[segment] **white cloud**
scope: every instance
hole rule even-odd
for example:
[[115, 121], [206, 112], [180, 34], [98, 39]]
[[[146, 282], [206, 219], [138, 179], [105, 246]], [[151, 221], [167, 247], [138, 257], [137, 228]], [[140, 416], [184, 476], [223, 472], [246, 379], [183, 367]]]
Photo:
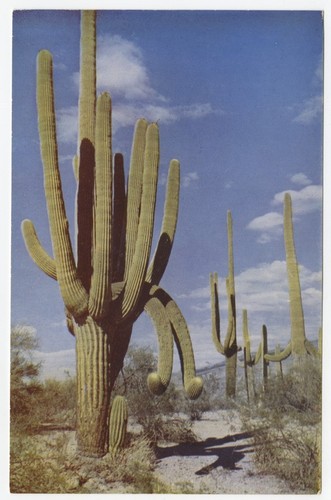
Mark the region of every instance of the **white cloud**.
[[301, 215], [310, 213], [321, 209], [322, 193], [322, 185], [309, 185], [298, 191], [292, 190], [283, 191], [276, 194], [272, 202], [272, 205], [283, 205], [284, 196], [287, 191], [291, 196], [293, 208], [293, 215]]
[[[271, 345], [274, 345], [274, 341], [280, 342], [284, 345], [290, 337], [289, 299], [286, 261], [277, 260], [270, 263], [263, 263], [245, 270], [235, 277], [238, 337], [239, 344], [241, 340], [241, 333], [242, 309], [248, 309], [249, 327], [253, 341], [259, 341], [262, 325], [266, 323], [270, 335]], [[316, 338], [321, 319], [320, 315], [321, 311], [322, 291], [322, 273], [312, 271], [306, 267], [300, 265], [299, 270], [303, 305], [305, 317], [306, 333], [308, 338]], [[206, 317], [210, 318], [210, 291], [208, 286], [190, 291], [188, 294], [181, 295], [181, 299], [189, 299], [191, 310], [197, 310], [201, 312], [201, 318], [205, 312]], [[225, 277], [219, 277], [219, 291], [221, 331], [225, 333], [227, 325], [227, 298], [225, 288]], [[211, 322], [203, 328], [206, 332], [203, 342], [200, 338], [201, 347], [211, 336]], [[198, 331], [195, 325], [193, 331]], [[198, 357], [202, 355], [197, 353]]]
[[321, 115], [323, 106], [323, 101], [322, 96], [316, 95], [304, 101], [301, 106], [301, 110], [293, 120], [295, 122], [304, 125], [308, 125], [312, 123], [315, 119]]
[[184, 175], [182, 180], [182, 184], [184, 188], [188, 188], [192, 183], [199, 180], [199, 177], [197, 173], [195, 172], [190, 172], [185, 175]]
[[289, 179], [295, 184], [305, 186], [312, 184], [312, 182], [306, 175], [306, 174], [300, 172], [300, 173], [295, 174]]
[[[107, 90], [112, 96], [113, 100], [112, 123], [113, 134], [122, 127], [133, 126], [137, 119], [144, 117], [149, 121], [170, 124], [182, 119], [200, 119], [212, 114], [222, 114], [222, 110], [214, 110], [210, 103], [193, 103], [189, 105], [171, 105], [166, 97], [162, 96], [153, 88], [143, 56], [142, 51], [134, 43], [119, 36], [103, 36], [98, 39], [97, 58], [97, 83], [98, 93]], [[73, 143], [77, 141], [78, 106], [74, 106], [57, 111], [58, 135], [59, 142], [68, 143]], [[78, 89], [79, 81], [79, 74], [75, 73], [72, 77]]]
[[42, 361], [41, 372], [40, 374], [42, 379], [53, 378], [58, 379], [62, 379], [66, 378], [68, 372], [71, 376], [75, 375], [76, 364], [75, 357], [75, 349], [70, 349], [53, 352], [47, 352], [35, 351], [34, 357], [37, 362]]
[[[273, 206], [278, 206], [283, 207], [285, 193], [290, 193], [292, 201], [293, 211], [293, 215], [298, 221], [298, 216], [314, 212], [314, 211], [321, 210], [322, 202], [322, 186], [310, 184], [299, 190], [287, 190], [275, 194], [271, 204]], [[247, 229], [256, 231], [260, 233], [256, 241], [261, 244], [265, 244], [277, 239], [282, 235], [283, 229], [283, 216], [281, 213], [272, 211], [256, 218], [249, 222], [246, 227]], [[297, 174], [290, 179], [298, 183], [308, 182], [309, 181], [304, 174]]]

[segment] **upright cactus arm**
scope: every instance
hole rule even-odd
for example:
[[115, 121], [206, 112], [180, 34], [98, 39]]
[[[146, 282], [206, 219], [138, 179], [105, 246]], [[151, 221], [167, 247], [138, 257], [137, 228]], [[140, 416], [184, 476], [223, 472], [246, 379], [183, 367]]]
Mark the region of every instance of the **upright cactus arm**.
[[154, 256], [148, 269], [146, 277], [147, 282], [158, 285], [162, 277], [168, 262], [173, 244], [176, 228], [178, 215], [180, 182], [180, 166], [179, 161], [174, 159], [170, 162], [168, 175], [167, 188], [161, 232]]
[[140, 213], [141, 207], [142, 185], [144, 165], [144, 159], [146, 139], [147, 123], [146, 119], [141, 119], [136, 122], [130, 162], [127, 193], [127, 213], [130, 214], [126, 222], [125, 261], [125, 279], [127, 279], [132, 263], [135, 251], [137, 239]]
[[151, 292], [153, 297], [157, 297], [163, 305], [172, 327], [172, 332], [179, 355], [183, 377], [184, 388], [190, 399], [197, 399], [201, 393], [203, 386], [202, 378], [196, 376], [194, 358], [191, 340], [186, 322], [177, 304], [162, 288], [154, 286]]
[[77, 158], [74, 162], [78, 180], [77, 197], [77, 265], [78, 275], [87, 290], [89, 290], [92, 271], [92, 249], [95, 236], [93, 228], [95, 214], [94, 209], [95, 196], [94, 189], [95, 151], [94, 146], [95, 140], [96, 110], [96, 11], [82, 11], [81, 18], [80, 84], [79, 103], [79, 115], [78, 148]]
[[51, 257], [47, 253], [42, 246], [37, 235], [35, 228], [33, 224], [30, 220], [27, 219], [22, 222], [21, 228], [26, 247], [29, 254], [32, 259], [41, 270], [47, 275], [53, 279], [57, 280], [56, 271], [56, 265], [55, 260]]
[[52, 63], [51, 54], [44, 49], [38, 55], [37, 91], [38, 122], [41, 147], [41, 153], [44, 169], [44, 184], [54, 257], [56, 264], [57, 277], [63, 300], [68, 310], [76, 319], [87, 313], [88, 295], [82, 283], [78, 277], [71, 244], [62, 191], [60, 175], [58, 164], [58, 155], [56, 137], [56, 130], [54, 106]]
[[235, 301], [235, 297], [233, 293], [231, 293], [231, 281], [229, 277], [226, 280], [226, 286], [228, 301], [228, 324], [226, 336], [224, 342], [224, 351], [226, 355], [230, 355], [239, 350], [237, 345], [236, 336], [236, 324]]
[[218, 293], [218, 277], [217, 273], [213, 273], [215, 274], [210, 274], [210, 280], [211, 302], [211, 308], [212, 330], [212, 338], [217, 351], [224, 355], [225, 353], [224, 347], [221, 341], [220, 322], [220, 315]]
[[135, 249], [132, 261], [127, 277], [121, 307], [122, 320], [125, 320], [135, 309], [137, 305], [142, 291], [146, 276], [148, 263], [151, 249], [153, 233], [157, 186], [159, 159], [159, 133], [157, 124], [153, 123], [148, 126], [146, 133], [146, 143], [144, 159], [144, 170], [143, 170], [141, 203], [138, 229]]
[[250, 337], [248, 329], [248, 320], [247, 309], [244, 309], [242, 314], [243, 322], [243, 334], [244, 346], [246, 354], [246, 364], [249, 366], [253, 365], [252, 364], [252, 357], [251, 352]]
[[111, 300], [111, 262], [112, 208], [112, 159], [111, 136], [111, 102], [110, 97], [106, 92], [97, 99], [95, 152], [96, 164], [95, 189], [96, 199], [95, 224], [95, 247], [93, 250], [93, 270], [89, 300], [89, 312], [95, 319], [99, 319], [105, 316], [109, 311], [109, 307]]
[[160, 395], [164, 393], [169, 384], [172, 375], [173, 359], [173, 344], [174, 342], [172, 333], [171, 324], [167, 315], [165, 308], [158, 298], [154, 296], [145, 304], [145, 310], [151, 318], [155, 327], [157, 333], [159, 346], [158, 365], [157, 372], [150, 373], [147, 380], [149, 389], [154, 395]]
[[125, 185], [124, 162], [123, 155], [117, 152], [114, 157], [114, 168], [113, 191], [113, 213], [112, 236], [112, 269], [113, 273], [112, 282], [118, 282], [123, 281], [124, 277], [125, 255], [125, 239], [126, 217], [126, 194]]

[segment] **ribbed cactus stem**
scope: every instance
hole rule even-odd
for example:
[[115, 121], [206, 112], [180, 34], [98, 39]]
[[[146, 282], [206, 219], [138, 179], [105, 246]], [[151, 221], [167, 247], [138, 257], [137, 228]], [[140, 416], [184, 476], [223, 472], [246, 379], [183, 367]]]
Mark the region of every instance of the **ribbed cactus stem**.
[[54, 256], [56, 263], [57, 277], [64, 303], [73, 316], [79, 318], [87, 313], [88, 296], [78, 277], [70, 240], [69, 229], [64, 203], [58, 161], [58, 155], [56, 137], [56, 130], [54, 106], [52, 62], [51, 54], [43, 49], [38, 56], [37, 88], [38, 123], [41, 147], [41, 153], [44, 169], [44, 183]]
[[145, 310], [151, 318], [154, 324], [157, 333], [159, 346], [158, 366], [157, 371], [149, 374], [147, 382], [149, 390], [156, 395], [160, 395], [164, 393], [169, 384], [171, 378], [173, 363], [173, 344], [174, 342], [170, 322], [164, 306], [157, 297], [153, 297], [145, 304]]
[[52, 259], [44, 249], [41, 244], [37, 235], [35, 228], [33, 224], [30, 220], [27, 219], [22, 222], [21, 228], [27, 250], [29, 254], [32, 259], [41, 270], [47, 275], [52, 278], [56, 280], [57, 279], [56, 272], [56, 265], [54, 259]]
[[302, 355], [306, 353], [306, 350], [304, 346], [305, 330], [304, 318], [301, 294], [301, 289], [299, 275], [299, 271], [295, 249], [293, 229], [292, 210], [292, 204], [290, 194], [286, 193], [284, 197], [284, 236], [288, 282], [290, 302], [289, 300], [290, 310], [291, 328], [292, 350], [293, 355]]
[[96, 168], [95, 187], [96, 199], [95, 222], [95, 232], [96, 236], [93, 254], [93, 270], [89, 301], [89, 312], [94, 318], [99, 319], [109, 312], [109, 307], [111, 300], [111, 277], [112, 273], [111, 264], [111, 256], [112, 212], [112, 167], [111, 122], [111, 102], [110, 97], [106, 92], [97, 99], [95, 154], [96, 160]]
[[112, 456], [116, 456], [124, 447], [127, 430], [128, 416], [128, 407], [127, 402], [124, 396], [116, 395], [112, 403], [112, 406], [110, 416], [110, 448]]

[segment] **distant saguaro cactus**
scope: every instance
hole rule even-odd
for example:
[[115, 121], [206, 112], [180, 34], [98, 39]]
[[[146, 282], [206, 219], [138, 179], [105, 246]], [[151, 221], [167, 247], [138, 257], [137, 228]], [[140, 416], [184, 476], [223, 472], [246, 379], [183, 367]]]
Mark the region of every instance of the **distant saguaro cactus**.
[[281, 352], [277, 354], [266, 354], [265, 359], [269, 361], [282, 361], [292, 354], [295, 359], [299, 360], [308, 354], [317, 355], [316, 348], [306, 339], [304, 316], [302, 302], [300, 281], [299, 274], [299, 268], [296, 255], [294, 239], [292, 213], [292, 201], [289, 193], [285, 193], [284, 200], [284, 237], [286, 260], [289, 294], [290, 316], [291, 326], [291, 340], [285, 349]]
[[111, 133], [111, 98], [106, 92], [96, 97], [96, 11], [83, 11], [81, 18], [81, 67], [80, 82], [78, 152], [73, 161], [77, 186], [76, 257], [73, 251], [62, 191], [58, 157], [53, 81], [52, 55], [43, 49], [37, 57], [37, 107], [45, 192], [54, 258], [50, 257], [42, 247], [31, 220], [22, 221], [22, 230], [28, 252], [40, 269], [58, 282], [66, 312], [68, 329], [76, 338], [77, 394], [77, 438], [79, 452], [91, 456], [103, 456], [108, 450], [110, 395], [129, 345], [133, 324], [143, 310], [150, 314], [157, 328], [160, 347], [159, 369], [149, 386], [158, 395], [168, 386], [172, 369], [172, 353], [174, 338], [180, 354], [185, 388], [190, 397], [197, 398], [202, 390], [202, 379], [195, 376], [194, 356], [186, 323], [179, 309], [169, 295], [158, 286], [170, 255], [176, 228], [179, 197], [179, 163], [176, 159], [170, 162], [162, 228], [154, 256], [150, 259], [153, 234], [159, 162], [159, 132], [157, 124], [141, 119], [136, 123], [126, 192], [122, 154], [116, 154], [113, 161]]
[[[247, 311], [245, 308], [243, 311], [243, 341], [245, 353], [245, 357], [244, 361], [245, 365], [245, 377], [247, 373], [247, 367], [253, 368], [261, 359], [262, 367], [263, 386], [265, 389], [267, 385], [268, 375], [268, 366], [269, 362], [265, 359], [264, 355], [268, 353], [267, 328], [264, 324], [262, 327], [262, 337], [255, 355], [252, 357], [251, 350], [250, 337], [248, 327], [248, 318]], [[255, 395], [255, 381], [253, 372], [252, 371], [251, 381], [254, 397]], [[247, 381], [247, 387], [248, 385], [248, 379]]]
[[218, 292], [218, 277], [216, 273], [210, 275], [211, 304], [212, 324], [212, 336], [214, 344], [218, 352], [225, 356], [226, 360], [226, 393], [228, 397], [234, 397], [236, 392], [237, 360], [237, 353], [240, 349], [237, 344], [236, 327], [236, 308], [235, 291], [234, 268], [233, 243], [233, 232], [231, 211], [228, 211], [227, 216], [228, 252], [228, 276], [226, 280], [226, 285], [228, 304], [228, 326], [224, 344], [221, 340], [220, 315]]

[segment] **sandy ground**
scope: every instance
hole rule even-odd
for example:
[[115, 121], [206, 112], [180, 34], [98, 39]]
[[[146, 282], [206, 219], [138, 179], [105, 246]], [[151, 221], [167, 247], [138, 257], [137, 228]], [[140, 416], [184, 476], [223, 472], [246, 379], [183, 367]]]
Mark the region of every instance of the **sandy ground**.
[[194, 493], [225, 494], [287, 494], [291, 493], [287, 484], [272, 476], [258, 475], [254, 469], [253, 458], [254, 452], [250, 437], [241, 431], [241, 423], [236, 413], [228, 410], [222, 410], [212, 413], [205, 413], [200, 421], [195, 421], [193, 429], [199, 439], [197, 443], [181, 445], [168, 443], [160, 446], [157, 454], [158, 460], [155, 474], [162, 480], [176, 488], [188, 482], [194, 489]]

